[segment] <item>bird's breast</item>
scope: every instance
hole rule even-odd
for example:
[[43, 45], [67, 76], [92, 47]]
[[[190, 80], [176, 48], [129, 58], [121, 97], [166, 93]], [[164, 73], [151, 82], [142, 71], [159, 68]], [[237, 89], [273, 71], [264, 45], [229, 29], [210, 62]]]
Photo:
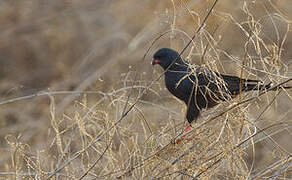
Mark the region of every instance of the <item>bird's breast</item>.
[[166, 86], [170, 93], [174, 95], [176, 97], [180, 99], [180, 100], [187, 101], [190, 95], [191, 91], [189, 86], [190, 86], [188, 80], [189, 82], [189, 79], [185, 77], [185, 74], [181, 74], [175, 73], [177, 74], [166, 74], [165, 77], [165, 82]]

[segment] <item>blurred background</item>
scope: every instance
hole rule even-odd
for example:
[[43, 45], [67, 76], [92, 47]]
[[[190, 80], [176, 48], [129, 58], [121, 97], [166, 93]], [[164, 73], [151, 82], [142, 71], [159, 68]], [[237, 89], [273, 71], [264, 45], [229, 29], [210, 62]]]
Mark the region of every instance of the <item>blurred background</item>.
[[[163, 72], [158, 66], [153, 68], [150, 64], [153, 52], [162, 47], [170, 47], [180, 51], [188, 42], [207, 14], [214, 1], [207, 0], [173, 0], [163, 1], [147, 0], [141, 1], [133, 0], [123, 1], [101, 0], [94, 1], [88, 0], [79, 1], [75, 0], [42, 1], [36, 0], [19, 0], [17, 1], [0, 1], [0, 132], [0, 170], [5, 178], [13, 178], [8, 172], [26, 172], [30, 169], [36, 170], [42, 158], [47, 160], [42, 170], [47, 172], [54, 169], [58, 156], [55, 147], [59, 147], [56, 132], [65, 135], [73, 125], [77, 117], [76, 113], [85, 114], [91, 106], [103, 98], [106, 92], [110, 97], [114, 91], [123, 91], [126, 98], [132, 92], [131, 99], [141, 95], [143, 88]], [[270, 82], [278, 83], [292, 77], [292, 40], [291, 36], [292, 4], [289, 0], [249, 1], [220, 0], [205, 24], [204, 29], [200, 32], [184, 54], [185, 59], [193, 63], [206, 66], [220, 72]], [[144, 129], [143, 122], [135, 122], [129, 126], [137, 138], [135, 142], [142, 141], [143, 137], [139, 137], [139, 132], [157, 133], [173, 120], [180, 123], [184, 122], [184, 105], [172, 97], [164, 87], [162, 78], [151, 86], [150, 90], [143, 94], [141, 100], [146, 103], [138, 105], [144, 117], [148, 121], [153, 132]], [[272, 92], [253, 103], [245, 106], [246, 112], [244, 116], [256, 121], [258, 127], [263, 127], [277, 121], [286, 121], [286, 126], [281, 127], [283, 131], [273, 134], [274, 139], [288, 154], [292, 152], [291, 133], [292, 108], [291, 91], [278, 93]], [[245, 162], [249, 168], [255, 163], [255, 172], [259, 172], [285, 156], [277, 151], [272, 142], [263, 140], [255, 146], [258, 151], [246, 150]], [[123, 110], [124, 104], [117, 105], [111, 98], [95, 108], [95, 112], [104, 111], [111, 125]], [[87, 131], [93, 138], [100, 133], [96, 128]], [[71, 91], [95, 91], [96, 93], [86, 94], [75, 94]], [[70, 152], [79, 150], [77, 142]], [[118, 130], [112, 136], [123, 137]], [[51, 97], [41, 94], [45, 92], [52, 92]], [[127, 88], [134, 85], [140, 87], [133, 90]], [[162, 34], [164, 35], [152, 45], [153, 41]], [[114, 140], [117, 149], [119, 145], [119, 140]], [[278, 126], [269, 133], [278, 132]], [[275, 155], [276, 159], [271, 158], [270, 154]], [[59, 91], [68, 91], [59, 95]], [[263, 115], [260, 113], [267, 107]], [[14, 99], [22, 96], [24, 99]], [[66, 142], [61, 139], [61, 144]]]

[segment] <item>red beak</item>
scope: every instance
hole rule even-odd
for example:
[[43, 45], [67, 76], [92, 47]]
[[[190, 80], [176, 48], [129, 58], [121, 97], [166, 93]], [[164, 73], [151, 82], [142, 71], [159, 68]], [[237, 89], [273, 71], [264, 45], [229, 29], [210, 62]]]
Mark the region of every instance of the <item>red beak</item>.
[[152, 58], [152, 60], [151, 64], [154, 65], [161, 62], [159, 61], [161, 60], [159, 60]]

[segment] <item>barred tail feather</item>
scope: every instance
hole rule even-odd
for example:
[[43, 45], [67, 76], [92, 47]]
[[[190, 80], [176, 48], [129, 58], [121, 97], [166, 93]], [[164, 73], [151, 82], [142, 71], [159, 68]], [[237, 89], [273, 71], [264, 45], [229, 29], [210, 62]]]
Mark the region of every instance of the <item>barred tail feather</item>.
[[273, 84], [272, 83], [264, 84], [260, 81], [247, 80], [246, 82], [257, 82], [256, 84], [246, 83], [243, 88], [243, 91], [247, 91], [260, 90], [266, 90], [272, 87]]
[[[259, 81], [259, 83], [257, 84], [245, 84], [244, 88], [243, 86], [243, 91], [261, 90], [266, 90], [271, 89], [269, 90], [275, 91], [282, 88], [287, 89], [292, 89], [292, 86], [286, 86], [272, 87], [275, 85], [271, 82], [267, 84], [263, 84], [263, 83]], [[248, 82], [255, 82], [253, 81], [245, 81]]]

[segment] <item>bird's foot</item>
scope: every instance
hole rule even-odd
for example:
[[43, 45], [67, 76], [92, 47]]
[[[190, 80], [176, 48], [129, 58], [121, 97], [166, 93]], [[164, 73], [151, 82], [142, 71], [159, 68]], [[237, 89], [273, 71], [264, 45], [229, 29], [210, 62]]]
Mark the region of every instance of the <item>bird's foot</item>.
[[189, 124], [184, 131], [184, 133], [189, 132], [187, 131], [191, 130], [192, 126]]
[[187, 139], [187, 140], [190, 140], [188, 139], [187, 138], [187, 135], [185, 135], [184, 134], [191, 130], [192, 126], [189, 124], [184, 131], [183, 134], [183, 136], [180, 137], [176, 139], [175, 144], [180, 144], [182, 141]]

